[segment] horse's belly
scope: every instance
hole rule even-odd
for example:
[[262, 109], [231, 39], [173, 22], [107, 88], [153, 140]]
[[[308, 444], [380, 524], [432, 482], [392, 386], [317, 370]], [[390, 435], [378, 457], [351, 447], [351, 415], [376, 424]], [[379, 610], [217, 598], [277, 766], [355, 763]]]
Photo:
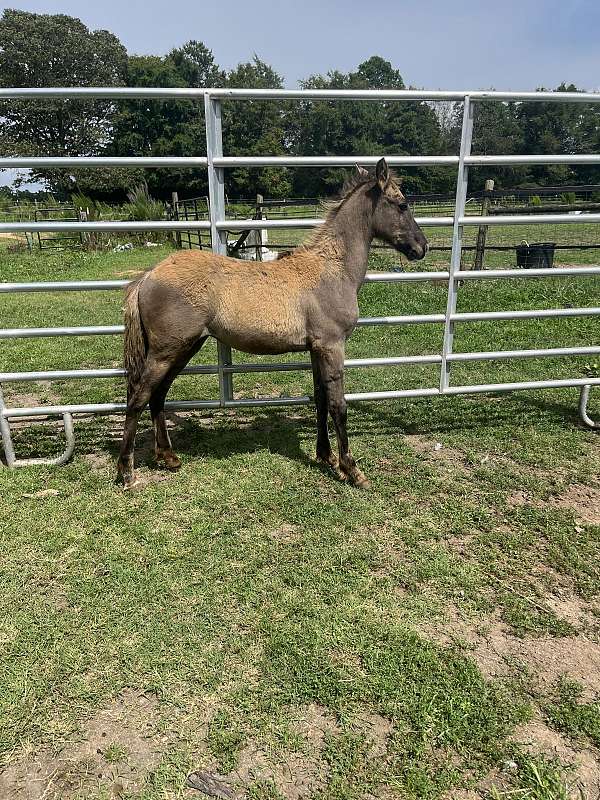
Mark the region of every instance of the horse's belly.
[[258, 303], [222, 303], [209, 327], [210, 333], [218, 339], [236, 349], [246, 352], [260, 354], [275, 354], [306, 349], [306, 326], [305, 321], [295, 304], [282, 303], [276, 310], [268, 304], [262, 305]]

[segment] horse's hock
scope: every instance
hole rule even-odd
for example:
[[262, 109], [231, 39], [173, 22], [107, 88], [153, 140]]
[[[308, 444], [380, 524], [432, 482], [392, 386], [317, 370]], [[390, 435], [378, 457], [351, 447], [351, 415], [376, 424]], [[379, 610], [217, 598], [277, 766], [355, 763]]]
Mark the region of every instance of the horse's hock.
[[[471, 150], [473, 122], [478, 102], [524, 102], [599, 103], [600, 95], [587, 93], [378, 90], [162, 89], [77, 87], [32, 89], [0, 88], [2, 100], [100, 98], [109, 99], [190, 99], [204, 102], [207, 149], [207, 157], [34, 157], [0, 158], [0, 169], [28, 168], [137, 167], [207, 168], [209, 187], [209, 220], [113, 221], [47, 221], [0, 223], [0, 234], [114, 231], [210, 231], [213, 253], [226, 254], [227, 232], [288, 228], [307, 229], [321, 224], [323, 220], [294, 218], [247, 220], [225, 218], [224, 170], [244, 166], [308, 167], [373, 165], [379, 158], [371, 156], [302, 156], [232, 157], [222, 155], [221, 98], [280, 101], [310, 99], [463, 102], [463, 121], [459, 154], [442, 156], [386, 155], [390, 166], [442, 166], [457, 170], [456, 202], [453, 216], [416, 218], [420, 227], [452, 227], [452, 245], [449, 269], [441, 271], [366, 273], [365, 282], [443, 282], [448, 286], [445, 313], [359, 318], [359, 326], [436, 324], [443, 327], [443, 342], [439, 353], [381, 358], [348, 359], [345, 368], [432, 364], [439, 366], [439, 380], [434, 387], [346, 394], [347, 401], [378, 400], [574, 387], [580, 388], [579, 414], [583, 423], [591, 428], [598, 428], [586, 410], [591, 388], [600, 384], [598, 376], [468, 385], [451, 384], [452, 363], [599, 355], [600, 346], [593, 345], [485, 352], [455, 352], [452, 345], [456, 324], [483, 321], [599, 316], [600, 308], [590, 307], [456, 313], [457, 297], [464, 282], [494, 280], [526, 280], [538, 278], [576, 278], [600, 274], [600, 266], [478, 270], [461, 270], [462, 239], [465, 228], [483, 226], [600, 223], [600, 213], [472, 216], [465, 211], [470, 166], [536, 164], [600, 164], [600, 154], [570, 155], [472, 155]], [[77, 369], [0, 372], [0, 430], [6, 462], [9, 468], [34, 463], [63, 464], [71, 457], [74, 447], [73, 415], [123, 413], [126, 404], [115, 402], [13, 407], [6, 405], [1, 389], [4, 383], [117, 377], [126, 375], [124, 369]], [[219, 342], [217, 364], [188, 366], [186, 374], [210, 374], [219, 377], [217, 398], [166, 403], [168, 409], [234, 408], [243, 406], [292, 405], [310, 402], [309, 396], [268, 398], [234, 399], [233, 376], [238, 373], [312, 368], [309, 361], [280, 364], [234, 364], [230, 348]], [[66, 441], [65, 451], [54, 459], [17, 459], [12, 442], [10, 420], [55, 417], [63, 419]], [[128, 280], [0, 283], [0, 293], [38, 292], [122, 291]], [[0, 339], [91, 335], [122, 335], [121, 325], [92, 326], [9, 328], [0, 329]]]

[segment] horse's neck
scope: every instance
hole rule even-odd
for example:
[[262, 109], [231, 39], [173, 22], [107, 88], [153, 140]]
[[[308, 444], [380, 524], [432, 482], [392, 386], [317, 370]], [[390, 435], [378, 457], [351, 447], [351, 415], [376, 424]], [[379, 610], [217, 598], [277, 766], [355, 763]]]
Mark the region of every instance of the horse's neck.
[[363, 282], [367, 267], [369, 253], [372, 237], [366, 217], [349, 213], [350, 209], [342, 208], [332, 219], [328, 219], [313, 240], [313, 244], [319, 251], [321, 256], [326, 258], [332, 269], [341, 274], [358, 289]]

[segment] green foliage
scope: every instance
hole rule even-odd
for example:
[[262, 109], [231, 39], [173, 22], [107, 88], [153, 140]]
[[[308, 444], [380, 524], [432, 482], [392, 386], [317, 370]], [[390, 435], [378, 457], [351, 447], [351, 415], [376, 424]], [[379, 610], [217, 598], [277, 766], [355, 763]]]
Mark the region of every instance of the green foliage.
[[148, 187], [146, 183], [142, 183], [132, 189], [127, 195], [128, 199], [127, 210], [131, 219], [140, 221], [145, 220], [159, 220], [164, 218], [165, 208], [163, 203], [151, 197]]
[[[303, 155], [379, 155], [387, 153], [411, 153], [432, 154], [441, 152], [442, 142], [438, 120], [432, 108], [425, 103], [338, 101], [307, 100], [299, 103], [290, 128], [293, 151]], [[358, 66], [357, 70], [346, 74], [333, 70], [326, 75], [313, 75], [301, 83], [304, 88], [325, 89], [404, 89], [405, 85], [400, 72], [387, 61], [378, 56], [374, 56]], [[297, 194], [307, 196], [320, 196], [330, 194], [340, 183], [340, 169], [325, 168], [321, 170], [299, 170], [293, 186]], [[446, 186], [447, 174], [435, 170], [417, 169], [405, 178], [408, 191], [417, 192]]]
[[[223, 151], [230, 155], [282, 155], [286, 153], [287, 123], [291, 110], [286, 106], [268, 101], [251, 100], [241, 103], [237, 101], [223, 101]], [[239, 169], [228, 171], [227, 180], [227, 192], [234, 197], [251, 197], [258, 192], [267, 197], [277, 198], [289, 195], [292, 187], [290, 176], [286, 169], [269, 167], [260, 169]], [[283, 88], [282, 77], [255, 55], [251, 62], [241, 63], [226, 76], [226, 86], [234, 88]]]
[[575, 204], [577, 201], [577, 197], [575, 192], [567, 192], [560, 195], [560, 202], [566, 204]]
[[[29, 87], [56, 86], [116, 86], [123, 85], [127, 59], [125, 48], [113, 34], [106, 31], [89, 31], [80, 20], [64, 15], [42, 15], [6, 8], [0, 20], [0, 86]], [[14, 101], [0, 101], [0, 116], [3, 120], [0, 147], [1, 155], [18, 154], [65, 156], [98, 154], [111, 138], [114, 104], [105, 100], [58, 100]], [[53, 191], [62, 195], [70, 193], [74, 179], [64, 170], [35, 170], [32, 177], [36, 180], [46, 180]]]

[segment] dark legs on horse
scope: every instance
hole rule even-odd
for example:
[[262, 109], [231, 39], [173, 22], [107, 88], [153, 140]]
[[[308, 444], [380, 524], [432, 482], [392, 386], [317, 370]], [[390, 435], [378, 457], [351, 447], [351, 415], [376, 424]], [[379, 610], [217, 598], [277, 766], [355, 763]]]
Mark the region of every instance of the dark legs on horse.
[[118, 473], [122, 477], [125, 488], [133, 488], [137, 482], [134, 471], [134, 454], [135, 438], [139, 418], [143, 410], [150, 400], [153, 393], [162, 382], [170, 369], [171, 363], [166, 360], [158, 360], [153, 354], [148, 354], [145, 364], [144, 370], [136, 387], [128, 398], [124, 431], [118, 463]]
[[158, 461], [163, 461], [168, 469], [177, 470], [181, 463], [173, 451], [167, 429], [164, 413], [165, 398], [172, 383], [190, 359], [200, 348], [207, 337], [203, 337], [190, 348], [173, 356], [160, 358], [150, 352], [147, 356], [143, 373], [135, 389], [128, 400], [123, 438], [118, 463], [118, 470], [126, 489], [133, 488], [137, 482], [134, 471], [134, 456], [135, 438], [139, 418], [146, 405], [150, 404], [151, 413], [155, 432], [155, 453]]
[[311, 351], [311, 358], [314, 388], [314, 397], [316, 409], [317, 433], [316, 456], [318, 461], [331, 466], [337, 470], [338, 468], [338, 461], [337, 456], [333, 453], [330, 442], [327, 422], [328, 418], [328, 407], [326, 391], [321, 378], [320, 366], [316, 353]]
[[[327, 412], [323, 413], [324, 402], [333, 421], [336, 433], [339, 457], [337, 466], [340, 474], [354, 485], [361, 488], [368, 488], [370, 483], [357, 465], [349, 449], [347, 430], [347, 405], [344, 395], [344, 343], [338, 343], [327, 348], [321, 349], [310, 354], [313, 364], [313, 375], [318, 374], [320, 386], [317, 388], [318, 381], [315, 377], [315, 400], [317, 408], [317, 423], [318, 427], [317, 446], [317, 457], [322, 459], [321, 453], [327, 453], [326, 449], [320, 451], [320, 447], [329, 447], [329, 453], [333, 456], [327, 434]], [[322, 458], [336, 467], [329, 458]]]
[[168, 470], [175, 471], [181, 467], [181, 461], [173, 451], [171, 442], [166, 425], [164, 407], [166, 396], [174, 380], [188, 362], [199, 350], [205, 342], [207, 337], [202, 337], [192, 348], [185, 351], [175, 362], [161, 383], [153, 393], [150, 400], [150, 409], [155, 435], [155, 454], [157, 462], [163, 463]]

